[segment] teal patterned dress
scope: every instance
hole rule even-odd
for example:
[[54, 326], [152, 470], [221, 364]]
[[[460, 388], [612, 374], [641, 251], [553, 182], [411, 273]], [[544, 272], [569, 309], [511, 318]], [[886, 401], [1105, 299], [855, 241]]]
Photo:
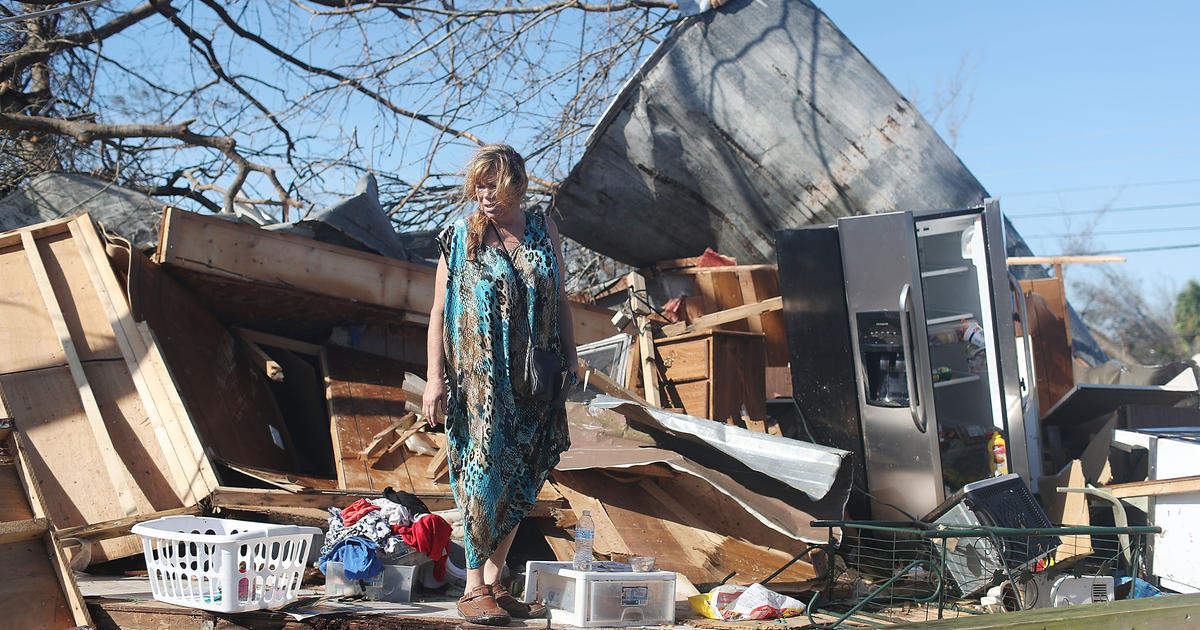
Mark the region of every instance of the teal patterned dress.
[[526, 355], [530, 343], [559, 351], [559, 269], [544, 215], [526, 210], [524, 232], [519, 246], [510, 250], [508, 259], [498, 248], [480, 244], [475, 261], [467, 261], [467, 222], [462, 218], [444, 229], [436, 239], [448, 268], [444, 313], [445, 375], [448, 393], [446, 420], [450, 481], [457, 505], [463, 513], [467, 568], [479, 568], [533, 507], [540, 488], [569, 445], [565, 407], [522, 396]]

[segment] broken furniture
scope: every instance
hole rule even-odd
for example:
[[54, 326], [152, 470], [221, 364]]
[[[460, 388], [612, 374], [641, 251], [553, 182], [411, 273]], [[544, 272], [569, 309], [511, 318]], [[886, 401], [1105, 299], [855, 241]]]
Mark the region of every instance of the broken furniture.
[[654, 347], [663, 366], [662, 389], [665, 395], [665, 406], [681, 408], [687, 415], [745, 426], [766, 433], [764, 334], [760, 333], [717, 330], [709, 330], [675, 337], [667, 337], [655, 340]]

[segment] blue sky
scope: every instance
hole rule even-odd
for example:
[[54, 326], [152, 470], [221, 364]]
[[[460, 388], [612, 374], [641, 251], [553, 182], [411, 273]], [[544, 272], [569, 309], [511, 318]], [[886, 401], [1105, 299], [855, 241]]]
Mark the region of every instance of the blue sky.
[[[1200, 19], [1200, 2], [910, 2], [817, 0], [820, 8], [906, 97], [916, 94], [918, 108], [928, 112], [930, 96], [951, 82], [966, 59], [965, 84], [959, 107], [971, 100], [955, 146], [959, 156], [1001, 206], [1038, 255], [1063, 254], [1066, 235], [1094, 225], [1091, 253], [1200, 244]], [[1129, 261], [1119, 266], [1136, 279], [1150, 299], [1178, 293], [1190, 279], [1200, 280], [1200, 247], [1121, 253]], [[1090, 272], [1083, 264], [1066, 269], [1067, 282]]]

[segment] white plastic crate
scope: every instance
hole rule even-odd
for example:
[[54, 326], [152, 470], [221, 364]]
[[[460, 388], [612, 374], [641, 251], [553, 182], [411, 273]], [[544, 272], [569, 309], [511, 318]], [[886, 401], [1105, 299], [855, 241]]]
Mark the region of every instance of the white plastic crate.
[[580, 627], [612, 627], [670, 625], [674, 623], [676, 573], [668, 571], [633, 572], [628, 565], [608, 562], [594, 564], [611, 571], [575, 571], [571, 562], [528, 562], [524, 599], [528, 602], [539, 600], [546, 601], [552, 620]]
[[226, 519], [189, 516], [170, 516], [135, 525], [131, 531], [141, 536], [153, 598], [164, 602], [219, 612], [239, 612], [282, 607], [296, 599], [313, 535], [321, 532], [319, 528], [258, 523]]

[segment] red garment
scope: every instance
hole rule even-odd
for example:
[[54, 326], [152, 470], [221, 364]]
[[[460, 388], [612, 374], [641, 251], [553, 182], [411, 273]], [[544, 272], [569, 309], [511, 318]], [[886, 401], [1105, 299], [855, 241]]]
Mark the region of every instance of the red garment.
[[411, 547], [424, 553], [434, 560], [434, 578], [440, 581], [445, 581], [446, 563], [449, 553], [449, 545], [451, 533], [451, 526], [445, 519], [438, 515], [432, 514], [424, 514], [411, 526], [393, 525], [392, 529], [397, 534]]
[[360, 499], [340, 511], [344, 527], [351, 527], [364, 515], [381, 508], [372, 504], [366, 499]]

